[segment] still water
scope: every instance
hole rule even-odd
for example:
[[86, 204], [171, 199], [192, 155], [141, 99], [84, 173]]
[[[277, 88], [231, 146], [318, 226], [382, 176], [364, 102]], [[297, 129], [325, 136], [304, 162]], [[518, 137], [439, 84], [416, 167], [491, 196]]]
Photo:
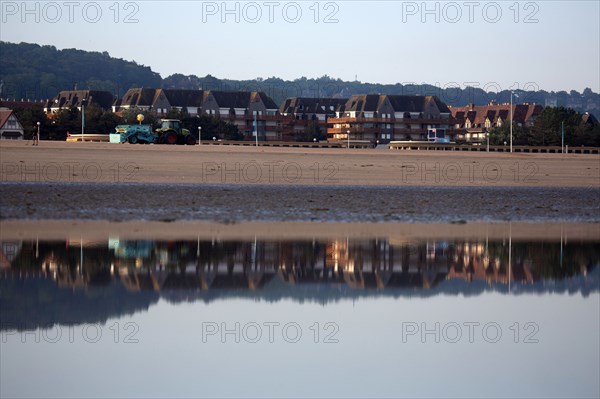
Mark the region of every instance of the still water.
[[103, 397], [112, 396], [163, 397], [167, 396], [248, 397], [598, 397], [600, 393], [600, 240], [515, 240], [471, 239], [399, 240], [376, 238], [223, 241], [192, 238], [188, 241], [130, 240], [108, 237], [104, 240], [2, 241], [0, 281], [2, 397]]

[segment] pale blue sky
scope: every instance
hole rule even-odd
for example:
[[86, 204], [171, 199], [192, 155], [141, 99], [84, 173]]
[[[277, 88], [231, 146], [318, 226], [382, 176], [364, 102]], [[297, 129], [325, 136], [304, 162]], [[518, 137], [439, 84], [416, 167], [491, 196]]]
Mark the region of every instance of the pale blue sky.
[[[75, 326], [70, 336], [67, 326], [61, 326], [61, 336], [53, 344], [42, 338], [36, 344], [34, 333], [3, 335], [0, 384], [3, 397], [272, 397], [548, 397], [598, 397], [598, 317], [600, 296], [596, 293], [584, 298], [579, 294], [512, 295], [490, 292], [478, 296], [438, 295], [428, 298], [362, 298], [356, 301], [342, 300], [324, 305], [311, 302], [301, 304], [285, 299], [272, 303], [250, 299], [216, 300], [207, 304], [201, 301], [174, 304], [161, 300], [147, 311], [108, 320], [104, 325], [93, 325], [89, 336], [103, 333], [95, 344], [83, 339], [84, 325]], [[218, 323], [233, 331], [236, 322], [243, 326], [254, 322], [264, 328], [258, 343], [235, 342], [235, 335], [202, 337], [203, 322]], [[462, 328], [456, 344], [431, 335], [402, 336], [404, 322], [432, 330], [455, 322]], [[283, 325], [296, 322], [302, 334], [297, 343], [285, 342], [282, 333]], [[338, 343], [323, 343], [328, 321], [340, 327], [333, 337]], [[491, 343], [483, 337], [483, 327], [488, 323], [497, 323], [499, 330], [490, 330], [499, 342]], [[124, 343], [127, 322], [139, 327], [132, 337], [137, 343]], [[271, 344], [265, 323], [278, 323]], [[465, 323], [478, 323], [471, 340]], [[40, 337], [58, 337], [58, 328], [53, 328]], [[535, 323], [539, 329], [533, 336], [533, 330], [524, 328], [526, 323]], [[315, 321], [320, 334], [315, 344]], [[524, 342], [526, 335], [539, 342]], [[115, 343], [115, 322], [117, 331], [122, 331]], [[519, 333], [515, 344], [515, 322]]]
[[[600, 92], [600, 1], [592, 1], [478, 2], [471, 10], [465, 2], [427, 2], [426, 7], [433, 12], [425, 15], [422, 2], [390, 1], [321, 1], [227, 2], [231, 14], [223, 14], [223, 2], [177, 1], [96, 2], [78, 1], [71, 12], [65, 3], [28, 2], [30, 13], [25, 13], [21, 1], [2, 1], [1, 39], [10, 42], [28, 42], [95, 51], [107, 51], [113, 56], [150, 66], [164, 77], [177, 72], [201, 76], [211, 74], [220, 78], [243, 79], [276, 76], [287, 79], [328, 75], [338, 79], [383, 83], [427, 83], [445, 86], [474, 84], [482, 87], [497, 84], [501, 89], [529, 87], [552, 91], [590, 88]], [[324, 23], [325, 17], [331, 13], [335, 23]], [[296, 23], [292, 23], [298, 8], [302, 11]], [[315, 8], [319, 8], [318, 22], [315, 22]], [[134, 22], [125, 24], [127, 14]]]

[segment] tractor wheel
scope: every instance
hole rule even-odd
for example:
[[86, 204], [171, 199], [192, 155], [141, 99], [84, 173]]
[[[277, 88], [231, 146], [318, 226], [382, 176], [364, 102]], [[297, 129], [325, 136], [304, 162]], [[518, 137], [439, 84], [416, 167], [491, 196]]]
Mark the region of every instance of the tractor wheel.
[[188, 145], [192, 145], [192, 146], [196, 144], [196, 140], [194, 136], [190, 135], [189, 134], [186, 138], [186, 144]]
[[138, 139], [137, 136], [133, 135], [128, 138], [128, 142], [131, 144], [135, 144], [138, 143]]
[[177, 144], [178, 139], [176, 133], [171, 131], [172, 132], [167, 132], [164, 137], [164, 141], [162, 141], [166, 144], [172, 145]]

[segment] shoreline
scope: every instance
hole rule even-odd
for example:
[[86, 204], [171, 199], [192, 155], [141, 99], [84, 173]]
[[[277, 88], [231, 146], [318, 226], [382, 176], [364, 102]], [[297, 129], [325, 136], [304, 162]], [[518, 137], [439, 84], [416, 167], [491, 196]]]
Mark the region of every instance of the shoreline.
[[3, 220], [0, 232], [0, 241], [21, 240], [105, 240], [109, 237], [118, 237], [124, 239], [182, 240], [212, 239], [223, 240], [252, 240], [256, 239], [281, 241], [292, 240], [337, 239], [386, 239], [396, 243], [425, 239], [510, 239], [516, 241], [587, 241], [600, 242], [600, 222], [470, 222], [462, 224], [442, 223], [338, 223], [316, 222], [246, 222], [227, 224], [202, 221], [184, 221], [174, 222], [140, 221], [114, 222], [100, 220]]

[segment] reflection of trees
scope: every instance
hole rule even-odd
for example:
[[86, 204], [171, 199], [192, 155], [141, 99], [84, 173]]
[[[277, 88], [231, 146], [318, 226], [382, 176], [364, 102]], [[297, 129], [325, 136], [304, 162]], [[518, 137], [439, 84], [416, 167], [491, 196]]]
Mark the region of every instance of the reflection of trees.
[[522, 257], [531, 259], [537, 276], [544, 279], [561, 279], [578, 275], [585, 271], [581, 269], [589, 268], [600, 263], [600, 254], [597, 249], [593, 245], [578, 243], [571, 243], [562, 247], [562, 255], [560, 244], [554, 243], [535, 243], [528, 245], [521, 243], [517, 246]]
[[[157, 302], [159, 297], [158, 293], [147, 291], [139, 293], [130, 292], [116, 280], [103, 281], [102, 287], [81, 290], [61, 289], [50, 279], [33, 277], [28, 279], [12, 278], [8, 279], [4, 278], [0, 279], [0, 297], [1, 329], [21, 329], [48, 328], [57, 323], [67, 325], [86, 323], [103, 323], [110, 318], [133, 313], [148, 309], [150, 305]], [[99, 274], [105, 276], [106, 271]]]

